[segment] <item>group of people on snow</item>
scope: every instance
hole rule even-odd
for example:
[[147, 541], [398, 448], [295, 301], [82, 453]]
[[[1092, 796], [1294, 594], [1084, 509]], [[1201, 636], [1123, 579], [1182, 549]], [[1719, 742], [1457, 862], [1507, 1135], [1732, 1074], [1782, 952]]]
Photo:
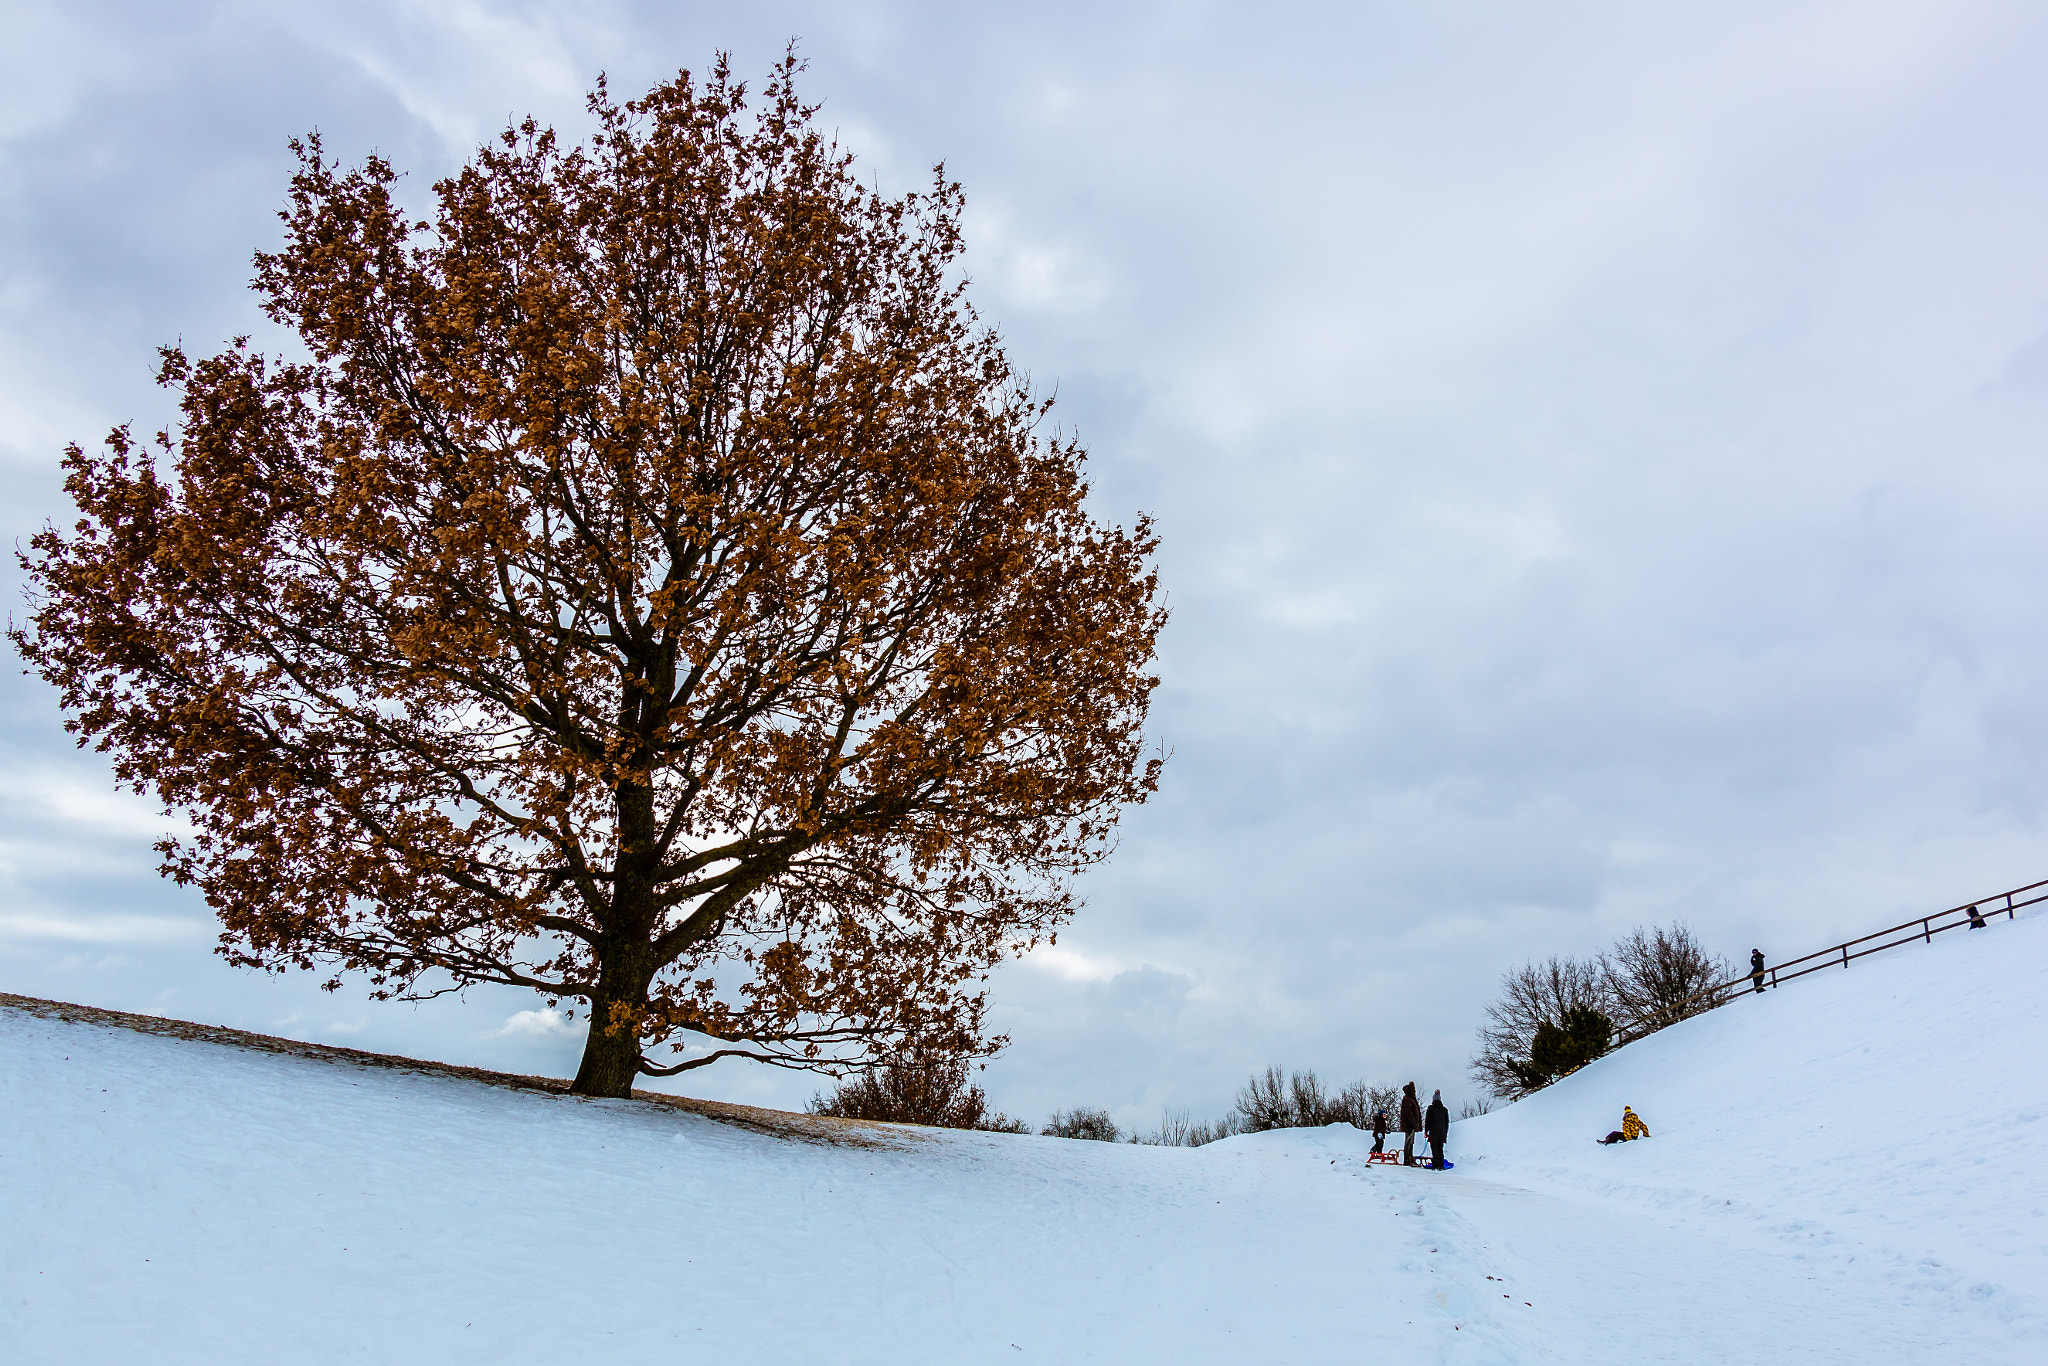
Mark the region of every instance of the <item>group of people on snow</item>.
[[[1419, 1104], [1415, 1082], [1405, 1083], [1399, 1107], [1399, 1128], [1404, 1135], [1403, 1166], [1425, 1165], [1437, 1169], [1445, 1168], [1444, 1146], [1447, 1141], [1449, 1117], [1438, 1089], [1426, 1110]], [[1378, 1110], [1372, 1117], [1375, 1155], [1385, 1156], [1385, 1141], [1390, 1128], [1386, 1111]], [[1430, 1147], [1431, 1155], [1427, 1162], [1418, 1164], [1414, 1151], [1416, 1132], [1422, 1132]]]
[[[1419, 1104], [1415, 1082], [1405, 1083], [1399, 1107], [1399, 1128], [1404, 1136], [1402, 1165], [1427, 1167], [1439, 1170], [1446, 1169], [1444, 1148], [1447, 1141], [1449, 1118], [1440, 1090], [1433, 1092], [1432, 1101], [1426, 1109]], [[1651, 1132], [1630, 1106], [1624, 1105], [1621, 1128], [1596, 1141], [1607, 1145], [1649, 1137]], [[1374, 1112], [1371, 1121], [1374, 1141], [1371, 1155], [1385, 1159], [1391, 1156], [1386, 1150], [1386, 1139], [1392, 1127], [1385, 1109]], [[1430, 1148], [1429, 1158], [1418, 1163], [1414, 1150], [1417, 1132], [1422, 1133]]]

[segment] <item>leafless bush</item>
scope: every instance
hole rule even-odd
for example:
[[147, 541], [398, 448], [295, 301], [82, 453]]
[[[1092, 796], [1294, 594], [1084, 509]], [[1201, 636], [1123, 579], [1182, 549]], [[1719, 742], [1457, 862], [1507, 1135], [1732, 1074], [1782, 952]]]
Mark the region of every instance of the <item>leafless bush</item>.
[[841, 1081], [833, 1092], [816, 1094], [807, 1106], [808, 1113], [858, 1119], [921, 1124], [939, 1127], [1018, 1133], [1028, 1132], [1028, 1126], [997, 1112], [989, 1112], [983, 1088], [969, 1084], [969, 1064], [966, 1059], [920, 1053]]
[[1726, 959], [1709, 953], [1684, 921], [1665, 927], [1637, 928], [1600, 958], [1604, 990], [1613, 1004], [1609, 1012], [1622, 1022], [1629, 1037], [1639, 1037], [1725, 1003], [1730, 992], [1711, 990], [1734, 977], [1734, 969]]
[[1342, 1120], [1363, 1131], [1372, 1129], [1372, 1117], [1377, 1112], [1385, 1112], [1390, 1122], [1397, 1120], [1401, 1088], [1392, 1085], [1376, 1086], [1359, 1081], [1348, 1086], [1337, 1096], [1337, 1103], [1329, 1117], [1329, 1121]]
[[1189, 1126], [1185, 1146], [1197, 1147], [1245, 1132], [1236, 1114], [1227, 1114], [1212, 1123], [1199, 1123]]
[[1261, 1074], [1255, 1074], [1240, 1091], [1236, 1099], [1235, 1110], [1242, 1123], [1242, 1132], [1258, 1132], [1294, 1126], [1295, 1118], [1292, 1093], [1284, 1069], [1277, 1066], [1270, 1066]]
[[1482, 1096], [1475, 1099], [1468, 1100], [1462, 1105], [1457, 1118], [1463, 1120], [1490, 1113], [1494, 1106], [1494, 1100], [1490, 1097]]
[[1187, 1111], [1167, 1109], [1162, 1112], [1161, 1122], [1157, 1130], [1149, 1134], [1134, 1131], [1129, 1137], [1129, 1142], [1151, 1146], [1181, 1147], [1195, 1146], [1188, 1141], [1195, 1127]]
[[1302, 1127], [1316, 1126], [1329, 1122], [1326, 1116], [1333, 1098], [1327, 1095], [1316, 1072], [1310, 1069], [1292, 1075], [1289, 1086], [1289, 1099], [1294, 1125]]
[[1399, 1088], [1355, 1081], [1336, 1092], [1326, 1090], [1317, 1073], [1311, 1069], [1289, 1075], [1283, 1068], [1271, 1067], [1251, 1078], [1237, 1096], [1235, 1116], [1243, 1132], [1258, 1132], [1274, 1128], [1315, 1127], [1342, 1121], [1362, 1130], [1370, 1130], [1373, 1112], [1383, 1109], [1391, 1118], [1398, 1112]]
[[1315, 1127], [1343, 1121], [1363, 1131], [1370, 1130], [1374, 1111], [1384, 1111], [1391, 1119], [1398, 1114], [1399, 1088], [1355, 1081], [1337, 1091], [1329, 1091], [1313, 1069], [1290, 1074], [1286, 1069], [1273, 1065], [1254, 1075], [1239, 1092], [1233, 1111], [1213, 1123], [1194, 1123], [1186, 1111], [1165, 1110], [1156, 1132], [1130, 1134], [1130, 1142], [1152, 1145], [1197, 1147], [1238, 1134], [1284, 1128]]
[[1151, 1134], [1135, 1133], [1130, 1134], [1130, 1142], [1154, 1146], [1185, 1147], [1199, 1147], [1244, 1131], [1238, 1116], [1234, 1112], [1213, 1123], [1193, 1122], [1187, 1112], [1168, 1109], [1163, 1112], [1160, 1127]]
[[1117, 1142], [1122, 1134], [1105, 1109], [1077, 1107], [1069, 1111], [1056, 1111], [1040, 1131], [1042, 1135], [1062, 1138]]

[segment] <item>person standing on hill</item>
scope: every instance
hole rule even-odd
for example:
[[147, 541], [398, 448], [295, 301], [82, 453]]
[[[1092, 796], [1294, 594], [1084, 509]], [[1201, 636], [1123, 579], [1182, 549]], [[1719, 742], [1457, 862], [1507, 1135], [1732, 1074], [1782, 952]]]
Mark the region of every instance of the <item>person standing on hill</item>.
[[1444, 1147], [1447, 1140], [1449, 1118], [1439, 1090], [1433, 1093], [1433, 1098], [1424, 1117], [1424, 1130], [1431, 1149], [1431, 1167], [1441, 1171], [1445, 1166]]
[[1417, 1097], [1415, 1082], [1405, 1083], [1399, 1109], [1399, 1124], [1404, 1136], [1403, 1166], [1415, 1166], [1414, 1145], [1416, 1132], [1422, 1128], [1421, 1108]]
[[1760, 949], [1753, 949], [1751, 957], [1751, 978], [1756, 993], [1761, 994], [1764, 990], [1765, 966], [1766, 960]]
[[1384, 1153], [1386, 1136], [1390, 1126], [1389, 1119], [1383, 1107], [1375, 1110], [1371, 1118], [1371, 1126], [1373, 1134], [1373, 1153], [1378, 1154]]

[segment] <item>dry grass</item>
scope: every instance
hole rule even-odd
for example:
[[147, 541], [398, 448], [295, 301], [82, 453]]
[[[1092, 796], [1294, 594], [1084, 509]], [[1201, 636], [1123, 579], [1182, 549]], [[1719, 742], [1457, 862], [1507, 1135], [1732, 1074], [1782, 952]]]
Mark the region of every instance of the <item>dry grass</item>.
[[[292, 1056], [327, 1064], [394, 1069], [494, 1086], [549, 1093], [571, 1100], [568, 1080], [497, 1072], [483, 1069], [293, 1040], [225, 1027], [1, 993], [0, 1007], [52, 1019], [127, 1029], [136, 1032]], [[871, 1148], [901, 1148], [924, 1140], [915, 1129], [878, 1122], [805, 1114], [635, 1090], [633, 1103], [686, 1112], [758, 1133], [810, 1143]]]

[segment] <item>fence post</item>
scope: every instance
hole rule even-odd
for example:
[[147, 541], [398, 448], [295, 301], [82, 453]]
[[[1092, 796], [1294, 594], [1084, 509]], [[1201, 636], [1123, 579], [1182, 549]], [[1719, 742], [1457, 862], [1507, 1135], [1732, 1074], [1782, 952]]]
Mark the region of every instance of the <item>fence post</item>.
[[1845, 969], [1849, 964], [1850, 960], [1848, 952], [1848, 944], [1844, 943], [1841, 947], [1842, 957], [1842, 962]]
[[1931, 929], [1930, 922], [1931, 918], [1923, 918], [1923, 936], [1926, 942], [1931, 943]]

